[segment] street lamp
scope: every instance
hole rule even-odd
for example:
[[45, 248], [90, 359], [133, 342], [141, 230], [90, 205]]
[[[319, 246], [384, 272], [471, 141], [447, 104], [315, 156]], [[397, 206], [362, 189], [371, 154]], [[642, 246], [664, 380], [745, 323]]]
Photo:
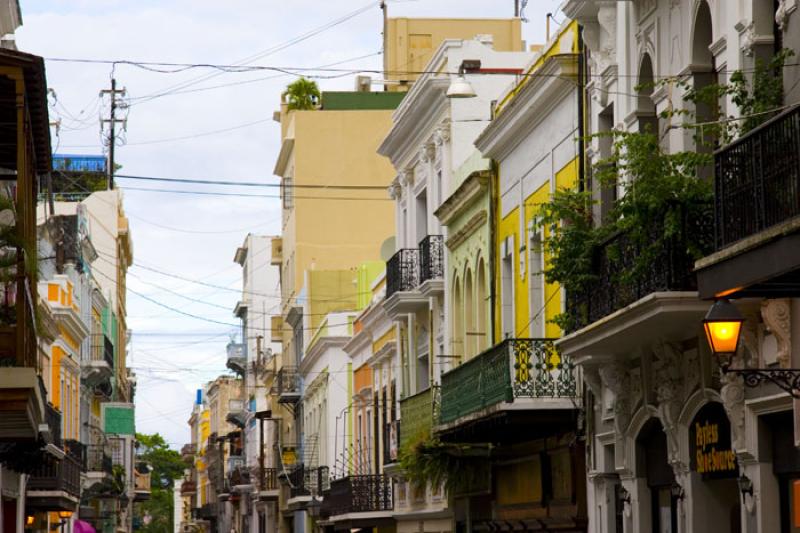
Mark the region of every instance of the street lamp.
[[464, 60], [459, 67], [458, 74], [451, 82], [446, 93], [446, 98], [473, 98], [477, 96], [471, 83], [466, 79], [465, 75], [467, 71], [474, 71], [480, 69], [482, 63], [478, 60]]
[[708, 342], [713, 354], [719, 358], [720, 365], [725, 372], [729, 368], [732, 356], [737, 352], [743, 318], [736, 307], [726, 299], [716, 301], [706, 315], [703, 321]]
[[773, 368], [735, 369], [730, 368], [733, 357], [737, 351], [741, 332], [741, 326], [744, 320], [736, 307], [726, 299], [716, 301], [706, 315], [703, 321], [708, 342], [713, 355], [717, 357], [722, 373], [730, 373], [742, 376], [745, 385], [752, 388], [759, 386], [765, 382], [770, 382], [787, 392], [794, 398], [800, 399], [800, 369]]

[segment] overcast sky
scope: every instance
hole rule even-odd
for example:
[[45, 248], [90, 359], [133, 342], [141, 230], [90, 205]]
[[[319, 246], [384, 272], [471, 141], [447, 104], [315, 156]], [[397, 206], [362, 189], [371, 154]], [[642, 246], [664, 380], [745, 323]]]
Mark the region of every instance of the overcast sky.
[[[47, 57], [47, 79], [57, 98], [51, 107], [51, 121], [61, 119], [61, 129], [52, 141], [56, 153], [103, 154], [98, 117], [109, 112], [97, 94], [109, 85], [111, 65], [54, 61], [58, 58], [98, 59], [229, 65], [251, 58], [250, 64], [286, 67], [313, 67], [346, 61], [335, 68], [372, 70], [381, 67], [381, 14], [377, 1], [344, 0], [21, 0], [24, 24], [17, 34], [18, 49]], [[197, 195], [127, 190], [124, 205], [131, 224], [135, 264], [128, 274], [128, 288], [168, 306], [218, 323], [187, 317], [128, 292], [128, 323], [133, 333], [128, 363], [138, 374], [137, 431], [162, 433], [174, 448], [188, 441], [188, 420], [195, 389], [225, 370], [225, 346], [236, 329], [232, 310], [239, 297], [234, 291], [204, 286], [158, 274], [145, 266], [222, 287], [241, 289], [241, 270], [232, 258], [247, 233], [279, 234], [280, 205], [276, 198]], [[130, 105], [124, 143], [115, 154], [124, 174], [148, 176], [278, 183], [272, 172], [279, 145], [279, 126], [271, 120], [282, 90], [294, 78], [265, 72], [221, 73], [202, 68], [179, 73], [159, 73], [119, 64], [114, 72], [119, 87], [125, 87]], [[389, 16], [512, 17], [514, 0], [389, 0]], [[561, 0], [530, 0], [522, 33], [529, 44], [545, 41], [545, 13], [555, 11]], [[119, 179], [119, 186], [270, 195], [277, 193], [269, 189], [174, 185]], [[338, 78], [318, 80], [322, 90], [353, 89], [355, 73]], [[307, 34], [337, 19], [343, 22], [313, 35]], [[200, 304], [171, 294], [161, 288], [213, 304]], [[306, 34], [307, 38], [286, 46], [280, 46]], [[156, 98], [143, 98], [169, 90], [170, 94]], [[342, 20], [370, 4], [374, 7]]]

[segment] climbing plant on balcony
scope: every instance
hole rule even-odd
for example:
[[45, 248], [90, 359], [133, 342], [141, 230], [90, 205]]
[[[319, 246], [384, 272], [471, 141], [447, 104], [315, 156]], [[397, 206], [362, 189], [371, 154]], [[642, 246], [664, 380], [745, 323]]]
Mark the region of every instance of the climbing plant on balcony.
[[[622, 194], [599, 225], [593, 217], [594, 200], [590, 191], [557, 189], [550, 202], [539, 206], [537, 220], [550, 231], [544, 246], [551, 259], [545, 270], [546, 281], [560, 284], [571, 296], [589, 294], [603, 282], [619, 294], [618, 302], [625, 305], [646, 286], [673, 283], [679, 274], [669, 270], [657, 274], [662, 277], [655, 283], [653, 271], [669, 261], [676, 261], [685, 276], [691, 276], [693, 262], [712, 251], [712, 182], [705, 177], [713, 162], [712, 149], [744, 133], [780, 111], [782, 98], [781, 70], [791, 51], [781, 51], [768, 64], [758, 63], [750, 79], [741, 72], [734, 72], [728, 84], [708, 84], [697, 89], [687, 80], [666, 79], [657, 83], [681, 90], [684, 101], [690, 104], [679, 108], [668, 107], [659, 117], [666, 126], [664, 133], [646, 128], [639, 132], [614, 131], [589, 137], [610, 137], [611, 154], [593, 168], [592, 177], [600, 187], [620, 187]], [[675, 128], [692, 133], [699, 150], [668, 151], [664, 147], [666, 135]], [[586, 321], [586, 304], [570, 305], [568, 297], [567, 310], [553, 320], [569, 332]], [[698, 120], [698, 108], [718, 113], [721, 99], [729, 97], [739, 109], [743, 118], [721, 117], [717, 120]], [[602, 275], [598, 270], [599, 262], [603, 264]]]
[[448, 493], [458, 492], [460, 488], [464, 488], [479, 485], [485, 476], [488, 458], [491, 452], [491, 445], [475, 445], [463, 443], [445, 443], [433, 437], [415, 443], [400, 452], [400, 463], [406, 479], [413, 484], [420, 486], [430, 485], [435, 487], [443, 486]]

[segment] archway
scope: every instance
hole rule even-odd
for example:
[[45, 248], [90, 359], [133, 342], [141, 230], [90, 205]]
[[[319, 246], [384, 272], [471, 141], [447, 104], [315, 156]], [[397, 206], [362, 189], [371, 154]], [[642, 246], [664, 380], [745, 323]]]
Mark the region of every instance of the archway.
[[463, 343], [464, 333], [464, 306], [462, 288], [458, 276], [454, 276], [453, 287], [453, 318], [452, 341], [451, 339], [453, 360], [454, 362], [464, 359], [464, 347]]
[[653, 64], [649, 53], [645, 53], [641, 59], [637, 84], [637, 114], [639, 131], [645, 133], [650, 133], [657, 136], [659, 135], [659, 125], [654, 101], [653, 103], [652, 95], [655, 89], [655, 82]]
[[[707, 123], [716, 120], [720, 113], [720, 102], [713, 98], [713, 92], [709, 93], [708, 88], [718, 83], [713, 54], [710, 49], [713, 39], [713, 28], [710, 8], [706, 1], [702, 0], [698, 5], [696, 12], [692, 35], [692, 55], [691, 59], [693, 82], [695, 93], [702, 97], [695, 104], [695, 123]], [[715, 147], [716, 139], [713, 128], [700, 126], [694, 133], [694, 143], [696, 150], [701, 153], [711, 153]], [[712, 167], [708, 165], [698, 169], [698, 177], [710, 178], [712, 174]]]
[[637, 477], [645, 479], [649, 495], [639, 494], [639, 500], [641, 504], [640, 509], [644, 511], [649, 508], [653, 532], [678, 533], [678, 524], [677, 499], [673, 494], [672, 488], [675, 483], [674, 473], [668, 462], [668, 452], [666, 435], [660, 422], [657, 418], [651, 418], [642, 428], [636, 440]]

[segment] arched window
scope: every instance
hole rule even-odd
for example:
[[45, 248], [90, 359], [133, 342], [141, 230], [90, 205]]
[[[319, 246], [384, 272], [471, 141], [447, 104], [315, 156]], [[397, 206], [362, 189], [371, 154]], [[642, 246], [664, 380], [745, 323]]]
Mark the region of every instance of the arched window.
[[655, 135], [659, 135], [659, 124], [655, 106], [652, 97], [655, 87], [654, 73], [652, 60], [649, 53], [645, 53], [642, 58], [640, 65], [637, 83], [638, 91], [637, 108], [638, 126], [640, 132], [647, 132]]
[[465, 321], [465, 334], [464, 341], [466, 360], [470, 359], [476, 355], [475, 318], [475, 298], [472, 273], [468, 266], [465, 276], [464, 295], [465, 303], [464, 307]]
[[477, 292], [476, 296], [477, 304], [477, 319], [475, 336], [477, 344], [477, 354], [488, 348], [489, 338], [489, 333], [487, 325], [488, 304], [486, 270], [483, 258], [479, 259], [477, 271]]
[[[709, 48], [712, 43], [712, 24], [711, 13], [708, 3], [704, 0], [699, 3], [696, 13], [692, 36], [692, 55], [691, 59], [693, 82], [696, 92], [718, 83], [713, 54]], [[697, 101], [695, 107], [695, 122], [702, 123], [714, 121], [719, 114], [719, 102], [713, 101]], [[701, 128], [694, 132], [695, 149], [701, 153], [711, 153], [714, 147], [715, 137], [711, 128]], [[708, 165], [698, 170], [699, 177], [710, 178], [712, 174], [712, 167]]]
[[452, 351], [450, 361], [455, 364], [464, 357], [464, 347], [463, 343], [464, 333], [464, 305], [462, 289], [460, 280], [456, 275], [453, 282], [453, 312]]

